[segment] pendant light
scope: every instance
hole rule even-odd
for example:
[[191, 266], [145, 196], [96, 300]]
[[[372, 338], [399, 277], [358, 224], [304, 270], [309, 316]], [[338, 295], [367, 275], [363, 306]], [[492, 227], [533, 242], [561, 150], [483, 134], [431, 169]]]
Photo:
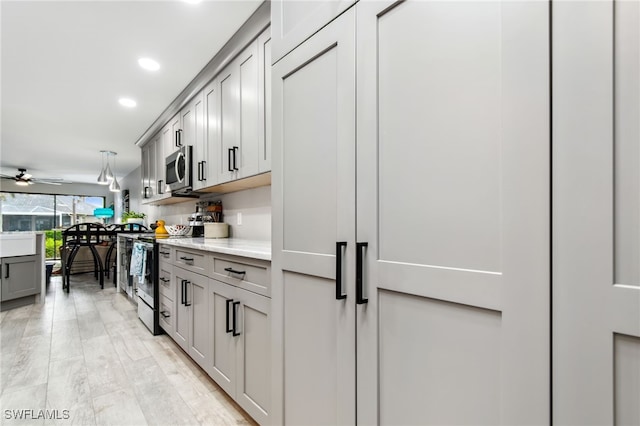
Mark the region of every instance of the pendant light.
[[[120, 192], [121, 190], [120, 186], [117, 181], [115, 174], [112, 174], [112, 180], [109, 186], [109, 190], [112, 192]], [[114, 152], [109, 152], [111, 153], [109, 154], [114, 156], [114, 169], [117, 173], [117, 171], [115, 160], [115, 156], [118, 154]]]
[[100, 151], [101, 155], [101, 172], [96, 182], [100, 185], [108, 185], [109, 183], [106, 173], [106, 171], [104, 163], [104, 155], [107, 151], [102, 150]]

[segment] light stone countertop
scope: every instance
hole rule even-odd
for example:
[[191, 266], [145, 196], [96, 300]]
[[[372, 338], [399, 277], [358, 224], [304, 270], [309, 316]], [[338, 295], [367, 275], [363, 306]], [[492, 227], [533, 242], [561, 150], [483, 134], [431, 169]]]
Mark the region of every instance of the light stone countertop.
[[257, 259], [271, 261], [271, 241], [262, 241], [232, 238], [206, 239], [201, 237], [199, 238], [176, 238], [158, 239], [157, 243], [179, 247], [219, 253], [240, 256]]

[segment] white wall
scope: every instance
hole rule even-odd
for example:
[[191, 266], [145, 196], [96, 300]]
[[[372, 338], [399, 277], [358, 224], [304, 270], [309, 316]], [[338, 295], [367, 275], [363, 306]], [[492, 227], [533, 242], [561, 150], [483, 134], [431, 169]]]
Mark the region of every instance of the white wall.
[[[271, 187], [267, 186], [223, 195], [203, 195], [199, 200], [222, 201], [223, 207], [223, 220], [230, 225], [230, 237], [266, 241], [271, 241]], [[141, 182], [141, 168], [138, 168], [121, 180], [121, 188], [130, 190], [130, 210], [143, 212], [148, 216], [145, 220], [146, 225], [160, 219], [164, 220], [167, 224], [187, 224], [189, 215], [195, 211], [196, 203], [199, 199], [193, 199], [183, 203], [161, 206], [141, 205], [141, 198], [142, 187]], [[120, 215], [119, 207], [121, 202], [119, 196], [116, 201], [116, 215]], [[237, 224], [237, 213], [242, 214], [242, 225]]]

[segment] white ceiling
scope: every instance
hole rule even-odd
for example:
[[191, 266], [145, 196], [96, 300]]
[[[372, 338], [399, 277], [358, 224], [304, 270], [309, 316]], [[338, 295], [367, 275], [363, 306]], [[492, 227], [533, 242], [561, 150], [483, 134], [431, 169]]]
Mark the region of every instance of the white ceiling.
[[[101, 167], [100, 150], [115, 150], [117, 175], [119, 179], [140, 165], [140, 150], [134, 143], [257, 8], [263, 1], [206, 1], [195, 5], [180, 1], [13, 1], [1, 0], [0, 4], [1, 24], [1, 116], [0, 173], [15, 175], [18, 168], [25, 168], [36, 178], [61, 178], [78, 183], [95, 183]], [[137, 63], [138, 57], [153, 57], [162, 66], [158, 72], [144, 71]], [[127, 109], [118, 104], [119, 97], [129, 97], [137, 100], [137, 108]]]

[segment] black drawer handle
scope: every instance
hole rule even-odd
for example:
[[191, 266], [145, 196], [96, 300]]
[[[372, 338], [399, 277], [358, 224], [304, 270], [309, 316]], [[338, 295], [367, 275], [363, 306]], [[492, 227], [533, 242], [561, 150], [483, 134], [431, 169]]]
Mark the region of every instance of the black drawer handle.
[[159, 280], [165, 283], [171, 282], [170, 281], [170, 279], [167, 279], [163, 277], [160, 277]]
[[186, 262], [193, 262], [194, 260], [194, 258], [190, 258], [186, 257], [182, 256], [184, 257], [180, 257], [180, 259], [185, 261]]
[[342, 261], [343, 255], [342, 257], [343, 247], [347, 247], [347, 242], [336, 242], [336, 300], [346, 299], [347, 295], [343, 293], [342, 286], [342, 278], [343, 272]]
[[230, 306], [233, 302], [233, 299], [230, 299], [226, 300], [226, 332], [229, 333], [233, 331], [233, 330], [230, 323], [230, 315], [229, 317]]
[[171, 252], [166, 252], [162, 251], [159, 253], [165, 257], [169, 257], [170, 253]]
[[356, 248], [357, 252], [356, 257], [356, 304], [363, 304], [368, 302], [368, 298], [365, 298], [363, 288], [364, 285], [363, 280], [363, 250], [368, 247], [368, 242], [361, 242], [356, 244]]
[[167, 311], [162, 311], [160, 312], [163, 317], [165, 318], [169, 318], [170, 316], [169, 312]]
[[229, 267], [228, 267], [224, 269], [226, 271], [234, 274], [245, 275], [246, 275], [246, 271], [242, 271], [234, 270], [233, 268]]
[[239, 336], [241, 333], [237, 331], [237, 311], [236, 306], [239, 306], [240, 302], [239, 301], [235, 301], [234, 303], [233, 301], [233, 316], [232, 314], [233, 320], [233, 331], [232, 335], [235, 336]]

